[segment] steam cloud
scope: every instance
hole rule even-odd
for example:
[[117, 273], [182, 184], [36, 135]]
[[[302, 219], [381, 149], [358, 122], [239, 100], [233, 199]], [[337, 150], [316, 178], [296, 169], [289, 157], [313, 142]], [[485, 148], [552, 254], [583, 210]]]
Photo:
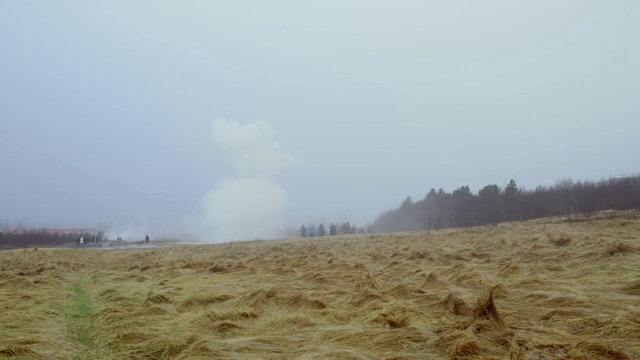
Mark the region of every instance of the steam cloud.
[[223, 242], [234, 240], [247, 240], [259, 238], [265, 239], [274, 237], [281, 226], [282, 217], [287, 205], [286, 191], [276, 183], [276, 176], [296, 164], [297, 160], [283, 149], [281, 145], [273, 139], [273, 128], [267, 122], [257, 121], [247, 124], [216, 118], [212, 123], [213, 142], [216, 148], [224, 153], [236, 173], [235, 177], [225, 179], [214, 189], [204, 196], [205, 219], [204, 226], [206, 232], [204, 241]]

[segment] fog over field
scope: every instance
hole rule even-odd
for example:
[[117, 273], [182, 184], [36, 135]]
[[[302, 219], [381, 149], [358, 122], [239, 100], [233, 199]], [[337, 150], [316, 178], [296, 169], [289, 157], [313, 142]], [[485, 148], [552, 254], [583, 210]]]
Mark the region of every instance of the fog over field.
[[78, 1], [0, 1], [0, 223], [33, 227], [92, 227], [109, 223], [109, 235], [134, 239], [189, 235], [211, 242], [284, 236], [283, 230], [313, 224], [348, 221], [362, 227], [409, 196], [421, 200], [432, 187], [449, 191], [467, 184], [474, 193], [489, 183], [504, 187], [513, 178], [521, 188], [530, 189], [566, 178], [592, 180], [638, 173], [640, 93], [640, 3], [636, 1], [529, 1], [340, 1], [146, 2], [112, 1], [97, 3]]

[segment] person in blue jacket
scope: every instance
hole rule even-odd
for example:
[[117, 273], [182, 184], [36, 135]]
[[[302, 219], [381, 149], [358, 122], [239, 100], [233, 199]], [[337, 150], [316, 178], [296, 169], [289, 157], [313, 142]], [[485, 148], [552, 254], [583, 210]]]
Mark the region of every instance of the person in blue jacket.
[[308, 229], [309, 235], [310, 237], [314, 237], [315, 233], [315, 229], [314, 225], [310, 225]]

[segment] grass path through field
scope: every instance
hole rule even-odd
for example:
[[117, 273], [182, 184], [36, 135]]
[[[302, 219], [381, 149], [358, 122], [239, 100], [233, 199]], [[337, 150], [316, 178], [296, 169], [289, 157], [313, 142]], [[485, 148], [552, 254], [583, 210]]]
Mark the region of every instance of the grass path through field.
[[94, 336], [95, 330], [92, 323], [92, 316], [94, 312], [92, 305], [92, 299], [86, 288], [88, 280], [85, 276], [81, 275], [68, 287], [71, 294], [64, 313], [67, 326], [69, 340], [77, 346], [77, 351], [75, 355], [75, 359], [93, 359], [104, 358], [103, 350], [96, 342]]

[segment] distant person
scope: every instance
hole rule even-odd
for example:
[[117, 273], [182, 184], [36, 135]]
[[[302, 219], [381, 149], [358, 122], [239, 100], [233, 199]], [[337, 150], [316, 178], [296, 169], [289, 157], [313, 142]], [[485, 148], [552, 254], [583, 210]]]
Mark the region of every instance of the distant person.
[[84, 245], [84, 239], [82, 235], [80, 238], [80, 245]]
[[325, 229], [323, 224], [320, 224], [318, 228], [318, 232], [321, 237], [325, 235]]
[[148, 243], [149, 241], [149, 237], [147, 234], [145, 237], [145, 242]]
[[306, 237], [307, 230], [305, 226], [303, 225], [302, 224], [301, 231], [301, 235], [302, 237]]
[[75, 239], [76, 245], [77, 246], [81, 245], [80, 244], [80, 237], [78, 236], [77, 235]]
[[330, 234], [331, 236], [336, 235], [337, 235], [337, 228], [336, 224], [331, 223], [330, 228]]
[[315, 233], [315, 229], [314, 225], [311, 225], [309, 228], [308, 232], [310, 237], [314, 237]]

